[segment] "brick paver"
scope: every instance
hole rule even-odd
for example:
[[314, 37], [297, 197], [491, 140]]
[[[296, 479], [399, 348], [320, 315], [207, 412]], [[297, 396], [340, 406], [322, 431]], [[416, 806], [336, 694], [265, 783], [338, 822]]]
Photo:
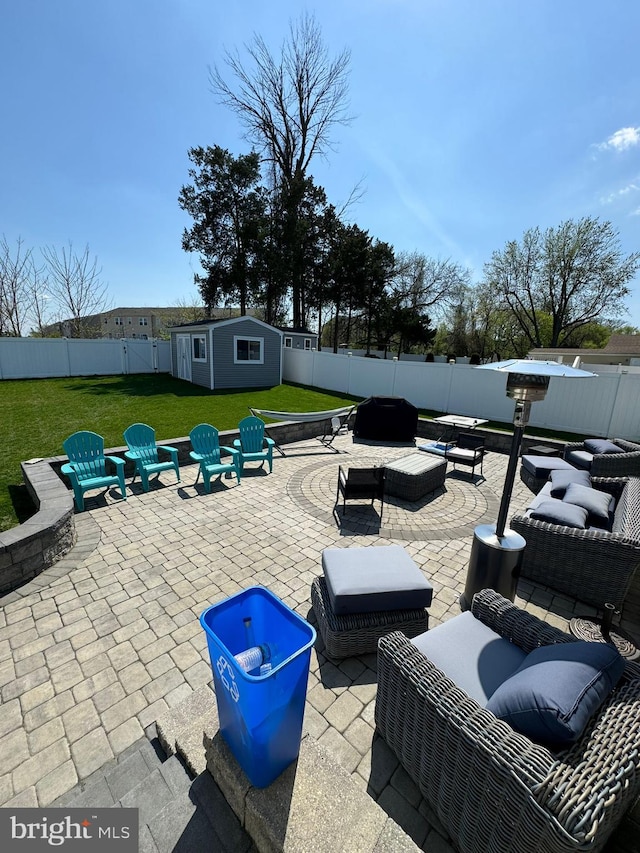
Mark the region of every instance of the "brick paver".
[[[431, 626], [458, 613], [475, 524], [495, 521], [508, 457], [489, 452], [484, 462], [486, 480], [471, 481], [468, 471], [449, 472], [443, 488], [412, 505], [390, 497], [379, 520], [379, 504], [349, 504], [333, 513], [338, 466], [381, 464], [411, 452], [406, 448], [358, 445], [349, 434], [334, 440], [339, 453], [328, 452], [313, 440], [286, 447], [286, 458], [275, 458], [273, 475], [248, 464], [240, 486], [222, 479], [207, 496], [200, 485], [193, 487], [196, 469], [184, 466], [181, 484], [163, 476], [145, 495], [137, 482], [125, 503], [110, 495], [87, 499], [88, 512], [77, 515], [78, 545], [55, 568], [0, 600], [0, 805], [47, 805], [135, 743], [158, 716], [211, 679], [206, 640], [198, 619], [205, 607], [258, 582], [265, 585], [303, 616], [310, 618], [310, 582], [320, 570], [321, 550], [330, 546], [402, 544], [434, 584]], [[305, 726], [417, 842], [439, 850], [437, 821], [393, 755], [375, 732], [376, 656], [369, 655], [335, 664], [313, 650]], [[573, 603], [538, 592], [521, 604], [565, 628]], [[522, 508], [532, 496], [519, 481], [515, 484], [511, 511]]]

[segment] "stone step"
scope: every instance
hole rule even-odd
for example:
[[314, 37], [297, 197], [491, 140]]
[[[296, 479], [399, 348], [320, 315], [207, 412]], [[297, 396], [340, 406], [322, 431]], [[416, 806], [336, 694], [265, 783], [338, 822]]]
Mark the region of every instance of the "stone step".
[[[226, 821], [230, 805], [235, 821], [228, 821], [232, 830], [225, 829], [225, 841], [234, 837], [241, 841], [250, 837], [259, 853], [306, 853], [310, 850], [338, 850], [344, 853], [415, 853], [420, 849], [370, 796], [361, 789], [344, 769], [308, 734], [303, 736], [299, 758], [267, 788], [259, 789], [252, 786], [220, 735], [215, 695], [209, 686], [205, 686], [162, 715], [157, 722], [158, 737], [166, 750], [180, 755], [188, 767], [206, 768], [198, 777], [203, 796], [199, 801], [209, 814], [219, 833], [221, 829], [220, 814], [224, 812]], [[219, 796], [228, 810], [221, 812]], [[251, 849], [238, 846], [234, 850]]]
[[52, 806], [71, 807], [127, 807], [139, 809], [139, 853], [172, 853], [177, 850], [186, 853], [248, 853], [254, 847], [207, 770], [194, 777], [177, 754], [166, 756], [154, 729], [149, 731], [151, 739], [143, 738], [57, 800]]

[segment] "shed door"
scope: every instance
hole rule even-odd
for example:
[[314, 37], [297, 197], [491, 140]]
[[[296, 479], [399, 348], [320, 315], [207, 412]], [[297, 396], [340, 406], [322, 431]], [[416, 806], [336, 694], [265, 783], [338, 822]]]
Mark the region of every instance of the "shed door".
[[191, 382], [191, 340], [189, 335], [177, 335], [177, 360], [178, 378]]

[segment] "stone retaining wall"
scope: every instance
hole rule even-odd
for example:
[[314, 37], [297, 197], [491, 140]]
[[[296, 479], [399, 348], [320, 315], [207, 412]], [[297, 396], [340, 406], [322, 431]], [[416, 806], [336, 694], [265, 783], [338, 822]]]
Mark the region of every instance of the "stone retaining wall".
[[[67, 461], [64, 455], [31, 463], [25, 462], [21, 465], [24, 481], [38, 512], [22, 524], [0, 534], [0, 594], [10, 591], [41, 573], [70, 551], [76, 541], [73, 494], [66, 479], [60, 473], [61, 466]], [[289, 421], [267, 426], [268, 434], [280, 445], [318, 437], [323, 427], [318, 422], [302, 423]], [[486, 448], [491, 451], [509, 453], [512, 434], [481, 430], [486, 437]], [[180, 464], [192, 463], [188, 453], [191, 449], [189, 436], [174, 439], [161, 439], [159, 443], [166, 443], [178, 448]], [[418, 438], [438, 438], [443, 430], [440, 424], [421, 419], [418, 424]], [[220, 432], [220, 444], [233, 446], [233, 439], [238, 438], [238, 430]], [[127, 448], [123, 446], [107, 450], [108, 454], [123, 458]], [[133, 464], [127, 461], [126, 476], [133, 476]], [[540, 439], [524, 439], [523, 448], [533, 443], [538, 443]], [[349, 425], [354, 424], [355, 412]], [[552, 446], [554, 442], [544, 440]], [[562, 443], [555, 443], [562, 449]]]

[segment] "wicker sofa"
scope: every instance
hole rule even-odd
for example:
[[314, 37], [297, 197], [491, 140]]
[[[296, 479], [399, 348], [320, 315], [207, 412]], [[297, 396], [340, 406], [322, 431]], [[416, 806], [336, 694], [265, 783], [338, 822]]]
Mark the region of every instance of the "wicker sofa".
[[[628, 662], [621, 680], [572, 748], [555, 753], [518, 733], [461, 690], [399, 631], [380, 639], [378, 654], [378, 687], [375, 712], [376, 727], [436, 813], [460, 853], [539, 853], [563, 853], [602, 850], [612, 832], [640, 791], [640, 754], [636, 746], [640, 737], [640, 667]], [[540, 645], [575, 641], [571, 636], [524, 612], [490, 589], [475, 595], [471, 611], [477, 619], [528, 653]]]
[[[636, 570], [640, 564], [640, 478], [591, 478], [592, 487], [611, 494], [616, 500], [612, 532], [602, 529], [578, 529], [533, 519], [529, 515], [530, 510], [512, 517], [510, 527], [523, 536], [527, 543], [523, 556], [521, 576], [553, 588], [575, 599], [600, 608], [607, 602], [621, 606]], [[544, 498], [550, 487], [548, 483], [534, 500], [532, 506]]]
[[592, 477], [617, 477], [640, 476], [640, 444], [635, 443], [621, 439], [615, 438], [612, 442], [625, 451], [621, 453], [604, 453], [592, 454], [585, 452], [584, 443], [568, 443], [565, 447], [563, 454], [564, 459], [577, 467], [588, 469]]

